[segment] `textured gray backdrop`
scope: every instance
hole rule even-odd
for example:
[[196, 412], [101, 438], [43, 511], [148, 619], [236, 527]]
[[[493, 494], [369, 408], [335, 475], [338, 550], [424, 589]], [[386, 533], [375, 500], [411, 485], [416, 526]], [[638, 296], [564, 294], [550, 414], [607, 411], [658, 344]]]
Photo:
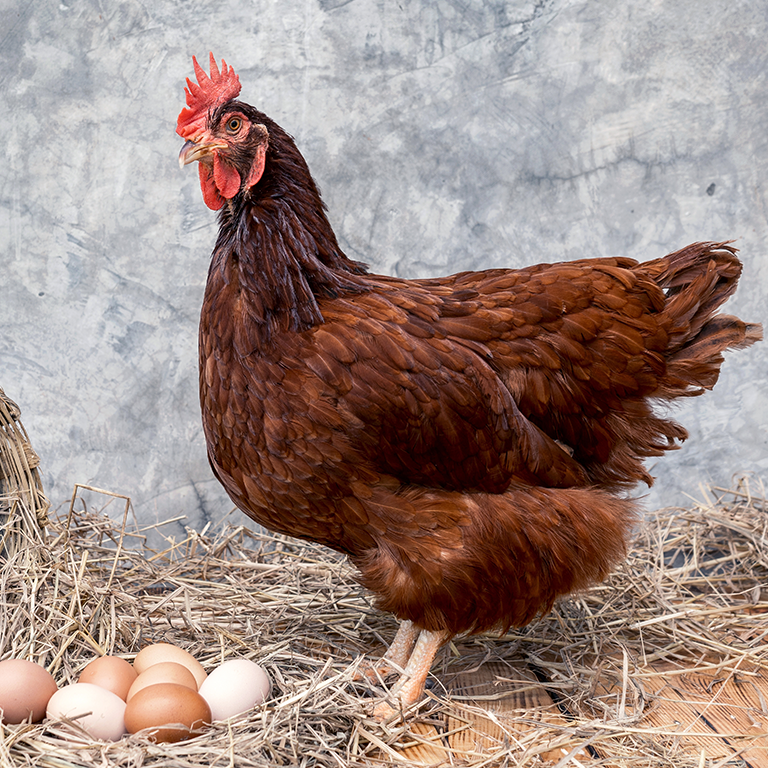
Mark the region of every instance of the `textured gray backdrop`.
[[[768, 3], [764, 0], [706, 0], [486, 2], [457, 0], [295, 0], [7, 2], [0, 4], [0, 130], [3, 158], [0, 188], [0, 386], [22, 405], [25, 424], [42, 459], [46, 489], [56, 505], [68, 497], [76, 481], [130, 495], [143, 522], [183, 513], [197, 527], [231, 509], [207, 467], [197, 405], [196, 328], [216, 216], [203, 205], [195, 171], [176, 165], [181, 141], [173, 132], [193, 54], [204, 61], [210, 49], [236, 67], [244, 87], [242, 96], [268, 113], [296, 137], [322, 190], [344, 249], [376, 270], [408, 277], [596, 255], [628, 255], [645, 261], [696, 240], [737, 238], [745, 264], [745, 280], [730, 308], [750, 320], [765, 322], [768, 140]], [[682, 450], [657, 463], [650, 507], [680, 503], [704, 481], [728, 484], [733, 474], [768, 472], [767, 344], [730, 356], [715, 393], [682, 404], [677, 413], [692, 435]]]

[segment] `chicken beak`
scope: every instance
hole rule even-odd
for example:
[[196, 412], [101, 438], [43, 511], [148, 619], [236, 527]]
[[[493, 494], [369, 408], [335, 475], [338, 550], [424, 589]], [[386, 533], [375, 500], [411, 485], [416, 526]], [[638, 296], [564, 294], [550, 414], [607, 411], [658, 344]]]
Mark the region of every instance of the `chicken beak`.
[[184, 144], [179, 155], [179, 164], [181, 168], [197, 159], [197, 155], [199, 147], [197, 143], [191, 140], [187, 140]]
[[224, 142], [211, 142], [187, 140], [180, 151], [179, 158], [179, 164], [182, 168], [186, 165], [196, 161], [200, 161], [206, 158], [210, 158], [214, 151], [228, 147]]

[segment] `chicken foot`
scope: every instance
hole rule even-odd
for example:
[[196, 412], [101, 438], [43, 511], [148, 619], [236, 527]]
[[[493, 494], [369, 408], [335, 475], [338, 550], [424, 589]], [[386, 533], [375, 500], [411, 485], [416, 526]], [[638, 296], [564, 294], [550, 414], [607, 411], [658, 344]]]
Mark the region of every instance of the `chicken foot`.
[[[399, 638], [405, 645], [405, 640], [410, 637], [410, 633], [418, 635], [402, 675], [390, 693], [388, 698], [394, 701], [398, 708], [394, 707], [386, 700], [376, 706], [373, 715], [376, 720], [383, 722], [409, 707], [418, 700], [423, 691], [426, 679], [437, 651], [451, 636], [446, 630], [434, 632], [426, 630], [418, 630], [412, 626], [406, 630], [402, 625], [393, 643], [393, 647]], [[401, 648], [397, 647], [395, 654], [401, 653]]]

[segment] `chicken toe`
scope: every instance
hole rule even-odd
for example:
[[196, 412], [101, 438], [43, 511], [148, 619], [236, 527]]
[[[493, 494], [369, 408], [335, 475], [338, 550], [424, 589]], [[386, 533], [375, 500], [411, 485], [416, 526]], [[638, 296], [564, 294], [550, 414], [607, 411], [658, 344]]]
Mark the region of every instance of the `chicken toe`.
[[437, 651], [448, 639], [451, 635], [446, 631], [439, 631], [435, 632], [422, 630], [419, 634], [402, 675], [386, 700], [377, 705], [374, 710], [374, 718], [381, 722], [388, 720], [393, 716], [405, 710], [418, 700], [423, 691], [426, 679]]

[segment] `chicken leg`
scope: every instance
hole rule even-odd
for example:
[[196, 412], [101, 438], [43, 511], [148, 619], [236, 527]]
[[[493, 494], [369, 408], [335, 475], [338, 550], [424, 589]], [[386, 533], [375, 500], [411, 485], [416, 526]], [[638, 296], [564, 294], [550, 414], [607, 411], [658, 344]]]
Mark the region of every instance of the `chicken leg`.
[[412, 621], [402, 620], [395, 637], [383, 656], [372, 660], [363, 659], [353, 677], [356, 682], [365, 680], [373, 684], [382, 684], [384, 679], [396, 673], [402, 674], [406, 666], [420, 631], [414, 625]]
[[403, 654], [409, 652], [405, 649], [414, 635], [419, 634], [409, 654], [405, 668], [400, 678], [388, 696], [398, 707], [393, 707], [387, 699], [376, 706], [373, 713], [376, 720], [383, 722], [409, 707], [418, 700], [423, 691], [426, 679], [437, 651], [451, 637], [448, 631], [438, 631], [418, 630], [409, 622], [404, 622], [385, 657], [396, 663]]
[[393, 640], [388, 649], [382, 658], [388, 663], [386, 666], [388, 672], [392, 671], [393, 665], [398, 671], [402, 672], [406, 666], [419, 636], [420, 631], [410, 620], [403, 620]]

